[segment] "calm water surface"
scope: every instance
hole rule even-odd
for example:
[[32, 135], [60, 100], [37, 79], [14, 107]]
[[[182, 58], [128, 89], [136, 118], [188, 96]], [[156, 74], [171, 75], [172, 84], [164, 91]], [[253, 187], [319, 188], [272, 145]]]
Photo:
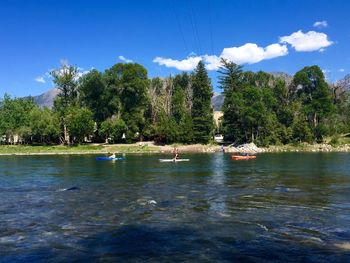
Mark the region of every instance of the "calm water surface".
[[[350, 250], [345, 249], [350, 243], [350, 155], [346, 153], [316, 154], [265, 154], [252, 161], [232, 161], [229, 154], [186, 154], [181, 158], [190, 158], [191, 162], [175, 163], [160, 163], [157, 159], [169, 156], [155, 155], [127, 155], [125, 161], [95, 161], [95, 156], [14, 156], [0, 157], [0, 262], [60, 262], [64, 261], [105, 262], [167, 262], [171, 261], [204, 262], [259, 262], [278, 261], [341, 262], [350, 261]], [[64, 191], [72, 186], [77, 189]]]

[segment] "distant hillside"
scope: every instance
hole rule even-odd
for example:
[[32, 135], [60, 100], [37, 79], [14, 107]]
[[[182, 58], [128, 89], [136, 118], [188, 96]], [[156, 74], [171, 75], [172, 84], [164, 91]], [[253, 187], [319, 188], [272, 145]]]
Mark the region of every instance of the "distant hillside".
[[335, 84], [340, 86], [342, 88], [347, 91], [350, 91], [350, 74], [347, 75], [342, 79], [336, 82]]
[[224, 95], [222, 93], [218, 93], [214, 92], [214, 94], [211, 100], [212, 105], [214, 109], [214, 111], [221, 111], [222, 106], [224, 101]]
[[293, 78], [294, 77], [284, 72], [270, 72], [269, 74], [273, 75], [276, 78], [280, 78], [284, 80], [286, 80], [284, 81], [288, 84], [291, 83], [291, 82]]
[[41, 107], [45, 107], [51, 108], [53, 107], [53, 103], [54, 99], [57, 95], [59, 92], [60, 91], [56, 88], [53, 88], [40, 95], [36, 96], [32, 96], [32, 97], [37, 105]]

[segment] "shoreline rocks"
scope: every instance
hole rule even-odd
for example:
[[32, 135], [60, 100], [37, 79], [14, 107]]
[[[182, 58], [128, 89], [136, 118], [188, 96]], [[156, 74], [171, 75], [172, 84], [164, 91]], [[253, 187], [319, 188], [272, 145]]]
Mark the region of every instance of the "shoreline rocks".
[[295, 146], [291, 145], [271, 146], [267, 147], [258, 147], [253, 143], [247, 143], [249, 144], [244, 144], [234, 147], [225, 147], [225, 151], [231, 153], [246, 153], [250, 154], [263, 153], [268, 153], [291, 152], [350, 152], [350, 145], [346, 144], [339, 146], [333, 146], [329, 144], [324, 143], [320, 144], [311, 144], [303, 143], [299, 145]]
[[226, 153], [227, 152], [234, 153], [240, 152], [238, 153], [244, 153], [253, 154], [265, 152], [265, 150], [266, 149], [257, 147], [254, 143], [248, 143], [233, 147], [229, 147], [225, 148]]

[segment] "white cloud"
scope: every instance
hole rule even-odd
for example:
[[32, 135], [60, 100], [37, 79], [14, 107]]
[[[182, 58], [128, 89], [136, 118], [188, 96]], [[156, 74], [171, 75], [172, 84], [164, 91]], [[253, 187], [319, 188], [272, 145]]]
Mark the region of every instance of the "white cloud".
[[328, 27], [328, 25], [327, 21], [323, 20], [324, 21], [317, 21], [312, 25], [315, 27], [320, 28], [324, 28]]
[[189, 71], [194, 69], [202, 58], [203, 57], [198, 56], [192, 57], [194, 56], [181, 60], [176, 60], [168, 58], [158, 57], [156, 57], [153, 61], [154, 63], [158, 63], [159, 65], [163, 65], [167, 67], [173, 67], [179, 70], [184, 71]]
[[181, 60], [176, 60], [169, 58], [157, 57], [152, 61], [154, 62], [167, 67], [173, 67], [183, 71], [189, 71], [194, 69], [197, 65], [199, 61], [203, 60], [206, 66], [207, 70], [218, 70], [221, 65], [221, 57], [227, 60], [239, 64], [251, 64], [259, 62], [263, 60], [275, 58], [280, 56], [284, 56], [288, 54], [288, 50], [286, 46], [278, 43], [270, 45], [264, 48], [252, 43], [248, 43], [244, 45], [239, 47], [224, 48], [220, 56], [212, 55], [195, 56], [191, 56], [185, 59]]
[[339, 69], [340, 72], [344, 72], [345, 70], [342, 68]]
[[291, 45], [295, 50], [299, 52], [324, 51], [324, 47], [325, 48], [333, 44], [333, 42], [328, 40], [328, 36], [326, 34], [313, 31], [310, 31], [306, 33], [304, 33], [300, 30], [296, 32], [295, 32], [288, 36], [286, 36], [280, 37], [280, 43], [287, 43]]
[[46, 83], [46, 79], [45, 81], [44, 77], [40, 76], [39, 75], [36, 79], [35, 77], [35, 81], [41, 83]]
[[210, 55], [204, 55], [203, 58], [205, 63], [208, 70], [217, 70], [221, 65], [221, 58], [222, 58], [240, 65], [245, 64], [252, 64], [260, 62], [260, 61], [274, 58], [287, 55], [288, 51], [287, 46], [275, 43], [268, 46], [264, 48], [257, 45], [253, 43], [247, 43], [239, 47], [224, 48], [224, 49], [219, 57], [214, 55], [208, 56]]
[[222, 58], [240, 65], [245, 64], [254, 64], [266, 60], [288, 55], [288, 48], [287, 44], [290, 44], [297, 52], [306, 52], [317, 51], [321, 52], [325, 51], [325, 48], [335, 43], [327, 39], [329, 37], [323, 33], [311, 31], [304, 33], [300, 30], [288, 36], [280, 37], [279, 43], [274, 43], [265, 47], [261, 47], [254, 43], [247, 43], [241, 46], [224, 48], [220, 55], [221, 56], [204, 54], [206, 55], [196, 55], [188, 56], [187, 58], [182, 60], [160, 57], [156, 57], [152, 62], [168, 67], [172, 67], [184, 71], [189, 71], [195, 68], [199, 61], [203, 60], [207, 70], [218, 70], [221, 65], [221, 60]]
[[206, 69], [209, 70], [218, 70], [221, 65], [221, 58], [215, 55], [204, 55], [203, 58], [204, 62], [206, 65]]
[[286, 45], [277, 44], [272, 44], [264, 48], [259, 46], [254, 43], [247, 43], [239, 47], [224, 48], [220, 57], [224, 58], [237, 64], [253, 64], [259, 62], [263, 60], [270, 59], [281, 56], [284, 56], [288, 54], [288, 50]]
[[124, 57], [124, 56], [121, 55], [117, 57], [119, 58], [119, 59], [126, 63], [132, 63], [133, 61]]

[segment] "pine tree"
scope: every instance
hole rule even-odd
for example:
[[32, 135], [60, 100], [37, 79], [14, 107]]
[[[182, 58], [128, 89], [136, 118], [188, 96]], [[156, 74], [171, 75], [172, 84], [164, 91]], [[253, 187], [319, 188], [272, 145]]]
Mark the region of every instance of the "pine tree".
[[244, 103], [243, 98], [243, 94], [240, 92], [242, 88], [241, 78], [242, 74], [242, 67], [232, 62], [229, 62], [223, 59], [221, 60], [222, 66], [219, 71], [219, 82], [220, 86], [223, 90], [225, 97], [222, 109], [223, 113], [223, 123], [222, 123], [225, 140], [234, 141], [241, 141], [243, 138], [241, 130], [241, 117]]
[[193, 101], [192, 110], [193, 127], [194, 143], [208, 143], [211, 137], [214, 128], [213, 115], [213, 111], [211, 105], [212, 90], [211, 81], [208, 75], [204, 65], [202, 62], [199, 62], [192, 76]]

